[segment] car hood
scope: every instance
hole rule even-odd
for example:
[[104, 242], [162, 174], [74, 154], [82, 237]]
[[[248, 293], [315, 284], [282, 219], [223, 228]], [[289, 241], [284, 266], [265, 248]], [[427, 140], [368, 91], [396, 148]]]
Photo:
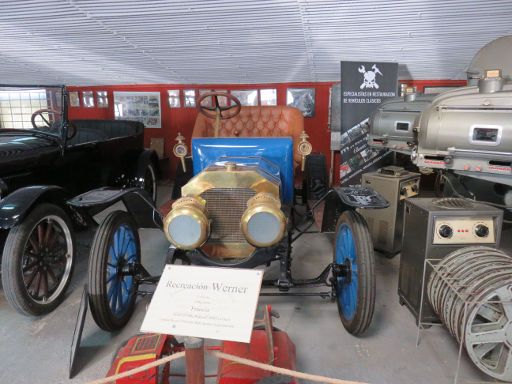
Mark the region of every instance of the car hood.
[[14, 134], [0, 133], [0, 176], [7, 174], [32, 164], [40, 160], [41, 158], [54, 153], [58, 153], [59, 147], [55, 142], [48, 138], [40, 137], [27, 134]]

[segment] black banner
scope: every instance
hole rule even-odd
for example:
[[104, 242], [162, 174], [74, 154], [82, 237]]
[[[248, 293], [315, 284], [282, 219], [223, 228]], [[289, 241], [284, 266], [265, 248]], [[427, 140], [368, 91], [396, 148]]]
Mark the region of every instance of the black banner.
[[355, 62], [341, 61], [341, 134], [340, 141], [341, 163], [339, 168], [341, 185], [360, 184], [361, 174], [377, 168], [376, 163], [387, 155], [390, 151], [372, 149], [367, 145], [368, 127], [368, 118], [381, 102], [388, 98], [397, 96], [398, 82], [398, 63], [361, 62]]

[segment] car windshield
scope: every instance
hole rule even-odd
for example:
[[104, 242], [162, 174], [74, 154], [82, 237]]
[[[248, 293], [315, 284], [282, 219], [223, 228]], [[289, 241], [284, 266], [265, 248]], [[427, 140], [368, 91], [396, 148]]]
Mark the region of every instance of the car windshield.
[[28, 87], [0, 86], [0, 134], [14, 130], [22, 130], [33, 133], [38, 132], [44, 134], [60, 137], [62, 132], [63, 101], [62, 96], [63, 88], [59, 87]]

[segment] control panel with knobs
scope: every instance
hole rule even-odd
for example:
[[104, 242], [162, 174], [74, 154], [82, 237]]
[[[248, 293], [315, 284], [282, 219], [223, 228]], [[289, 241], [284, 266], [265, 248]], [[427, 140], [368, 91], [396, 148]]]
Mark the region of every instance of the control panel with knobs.
[[400, 190], [400, 200], [401, 200], [412, 197], [417, 196], [419, 191], [419, 178], [417, 179], [412, 179], [401, 182], [399, 192]]
[[471, 244], [475, 243], [486, 244], [494, 243], [495, 239], [494, 222], [492, 218], [480, 218], [476, 219], [468, 217], [454, 217], [452, 218], [443, 216], [442, 218], [436, 218], [434, 221], [434, 227], [433, 244]]

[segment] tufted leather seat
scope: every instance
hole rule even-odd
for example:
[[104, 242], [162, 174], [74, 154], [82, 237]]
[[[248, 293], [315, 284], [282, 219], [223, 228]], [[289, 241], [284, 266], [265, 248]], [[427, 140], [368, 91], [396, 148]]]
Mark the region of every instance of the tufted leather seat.
[[[292, 137], [294, 144], [294, 154], [295, 166], [299, 165], [301, 161], [301, 157], [296, 149], [300, 139], [300, 135], [304, 128], [304, 122], [302, 112], [296, 108], [281, 106], [259, 106], [257, 107], [242, 107], [240, 113], [231, 119], [221, 120], [221, 125], [219, 131], [219, 137]], [[192, 135], [192, 137], [214, 137], [214, 124], [215, 120], [207, 117], [201, 114], [198, 114]]]

